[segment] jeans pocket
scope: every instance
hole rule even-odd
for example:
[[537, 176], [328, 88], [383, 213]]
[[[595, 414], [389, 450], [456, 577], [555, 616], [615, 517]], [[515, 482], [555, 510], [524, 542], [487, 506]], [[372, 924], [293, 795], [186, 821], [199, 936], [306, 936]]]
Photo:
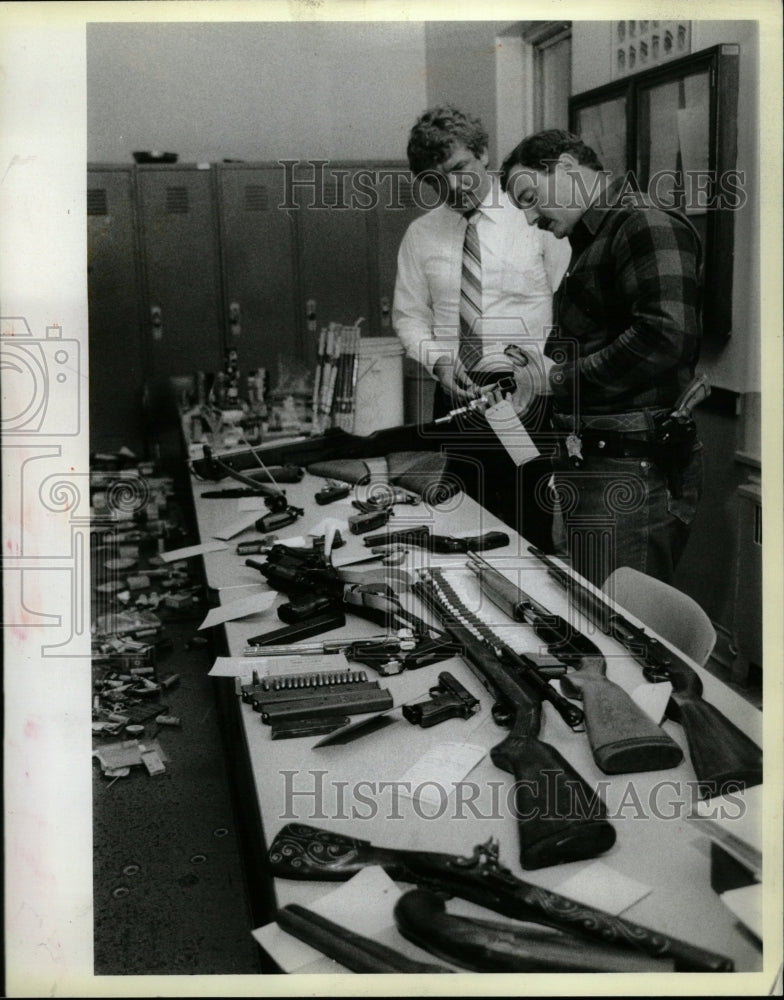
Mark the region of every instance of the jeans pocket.
[[703, 446], [700, 442], [694, 448], [687, 464], [682, 471], [682, 496], [675, 498], [668, 487], [667, 494], [667, 505], [668, 513], [686, 525], [690, 525], [696, 513], [697, 506], [702, 494], [703, 482]]

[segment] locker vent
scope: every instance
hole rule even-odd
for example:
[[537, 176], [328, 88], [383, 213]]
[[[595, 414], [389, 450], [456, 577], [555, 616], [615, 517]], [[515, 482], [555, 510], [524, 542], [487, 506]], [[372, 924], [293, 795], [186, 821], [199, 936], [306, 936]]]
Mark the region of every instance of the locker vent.
[[186, 214], [189, 210], [188, 188], [181, 186], [175, 187], [167, 187], [165, 209], [168, 214]]
[[104, 216], [108, 214], [107, 191], [103, 188], [88, 188], [87, 193], [87, 214], [95, 216]]
[[245, 209], [250, 212], [265, 211], [269, 208], [269, 203], [268, 187], [264, 185], [253, 184], [245, 186]]
[[399, 200], [404, 208], [411, 208], [415, 206], [413, 195], [413, 184], [409, 182], [407, 183], [399, 184]]
[[755, 505], [754, 510], [754, 516], [753, 539], [754, 543], [761, 546], [762, 542], [762, 509], [760, 505]]

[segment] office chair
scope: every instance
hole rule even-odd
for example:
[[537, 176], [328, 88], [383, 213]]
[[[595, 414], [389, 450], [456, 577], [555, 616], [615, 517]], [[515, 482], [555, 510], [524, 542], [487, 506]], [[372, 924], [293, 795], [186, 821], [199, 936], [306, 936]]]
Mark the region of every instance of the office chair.
[[630, 567], [622, 566], [610, 574], [601, 587], [604, 592], [638, 619], [701, 666], [706, 663], [716, 643], [716, 632], [706, 612], [692, 598], [670, 585]]

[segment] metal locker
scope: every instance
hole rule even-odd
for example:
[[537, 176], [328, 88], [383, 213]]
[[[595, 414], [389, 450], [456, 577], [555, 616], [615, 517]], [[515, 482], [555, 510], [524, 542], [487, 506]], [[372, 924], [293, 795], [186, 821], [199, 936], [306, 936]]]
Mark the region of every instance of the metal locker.
[[139, 454], [142, 448], [141, 410], [144, 369], [143, 322], [133, 196], [133, 166], [97, 165], [88, 166], [87, 187], [87, 218], [89, 342], [90, 447], [92, 451], [115, 451], [124, 445]]
[[369, 212], [355, 206], [353, 178], [361, 168], [354, 164], [335, 164], [314, 160], [300, 162], [295, 172], [297, 183], [293, 193], [299, 238], [301, 312], [305, 319], [303, 360], [311, 368], [315, 366], [319, 330], [331, 322], [352, 326], [360, 317], [364, 322], [360, 328], [363, 336], [369, 334], [370, 314], [371, 263], [369, 249]]
[[296, 225], [292, 211], [285, 208], [284, 173], [282, 166], [259, 164], [220, 164], [217, 170], [224, 299], [223, 304], [226, 345], [237, 349], [241, 373], [264, 366], [277, 381], [279, 359], [302, 358], [301, 329], [298, 314]]
[[223, 326], [220, 307], [219, 256], [212, 170], [186, 165], [137, 167], [140, 224], [145, 276], [147, 309], [146, 323], [151, 379], [156, 380], [166, 376], [189, 375], [196, 371], [217, 371], [223, 366]]

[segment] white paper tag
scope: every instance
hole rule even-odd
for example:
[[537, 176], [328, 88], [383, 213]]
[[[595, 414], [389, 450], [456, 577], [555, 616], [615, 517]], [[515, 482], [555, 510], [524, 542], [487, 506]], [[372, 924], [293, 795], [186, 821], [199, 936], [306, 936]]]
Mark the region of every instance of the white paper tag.
[[400, 780], [411, 787], [411, 792], [402, 791], [401, 795], [437, 805], [441, 805], [445, 796], [448, 797], [454, 790], [454, 786], [464, 778], [487, 753], [487, 748], [463, 743], [447, 742], [431, 748], [409, 768]]
[[508, 453], [513, 462], [518, 466], [541, 455], [516, 413], [508, 397], [487, 409], [484, 413], [485, 418]]
[[161, 560], [166, 563], [173, 562], [192, 557], [226, 549], [228, 547], [221, 542], [213, 541], [169, 551], [160, 554]]
[[241, 515], [227, 525], [213, 533], [213, 537], [218, 539], [227, 540], [244, 531], [254, 526], [258, 519], [257, 512], [246, 512]]
[[663, 721], [666, 708], [672, 692], [672, 686], [669, 681], [654, 683], [647, 683], [637, 686], [630, 694], [633, 701], [658, 725]]
[[198, 630], [208, 628], [226, 622], [235, 620], [269, 610], [278, 596], [276, 591], [268, 590], [247, 596], [212, 609], [208, 613]]
[[602, 862], [596, 861], [555, 886], [556, 892], [568, 898], [611, 914], [618, 915], [652, 892], [652, 887], [629, 877], [624, 876]]

